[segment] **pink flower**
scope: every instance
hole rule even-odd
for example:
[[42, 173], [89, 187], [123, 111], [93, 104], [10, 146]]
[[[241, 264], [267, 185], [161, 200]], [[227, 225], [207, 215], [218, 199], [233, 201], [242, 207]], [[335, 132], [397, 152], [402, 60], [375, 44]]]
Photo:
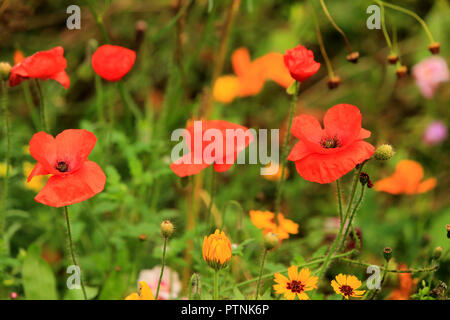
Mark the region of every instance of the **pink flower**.
[[[179, 278], [178, 273], [172, 270], [166, 266], [164, 272], [161, 282], [158, 300], [166, 300], [173, 299], [177, 298], [181, 291], [181, 283]], [[145, 281], [149, 286], [154, 294], [156, 294], [160, 274], [161, 270], [161, 266], [156, 266], [152, 269], [148, 269], [142, 270], [139, 274], [138, 281]]]
[[443, 141], [447, 138], [448, 132], [447, 126], [441, 121], [434, 121], [427, 127], [424, 133], [423, 139], [426, 144], [430, 145], [434, 145], [439, 143]]
[[449, 81], [449, 73], [448, 66], [446, 62], [443, 58], [434, 56], [425, 59], [420, 62], [413, 67], [412, 72], [418, 86], [423, 96], [428, 99], [431, 99], [434, 95], [440, 84]]

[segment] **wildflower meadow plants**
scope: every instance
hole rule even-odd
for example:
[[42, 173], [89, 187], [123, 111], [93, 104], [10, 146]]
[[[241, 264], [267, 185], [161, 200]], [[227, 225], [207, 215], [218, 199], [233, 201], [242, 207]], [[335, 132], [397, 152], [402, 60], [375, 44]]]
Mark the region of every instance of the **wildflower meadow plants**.
[[[128, 1], [126, 11], [120, 1], [87, 1], [83, 2], [81, 28], [69, 30], [48, 17], [48, 12], [57, 10], [55, 17], [67, 15], [64, 2], [35, 7], [25, 1], [6, 1], [0, 8], [0, 102], [2, 127], [0, 157], [0, 299], [137, 300], [343, 300], [447, 300], [450, 271], [448, 139], [449, 70], [448, 17], [450, 6], [446, 1], [411, 1], [403, 7], [386, 1], [373, 1], [379, 9], [379, 28], [362, 30], [369, 13], [350, 1], [345, 5], [330, 1], [205, 1]], [[254, 135], [257, 129], [271, 135]]]

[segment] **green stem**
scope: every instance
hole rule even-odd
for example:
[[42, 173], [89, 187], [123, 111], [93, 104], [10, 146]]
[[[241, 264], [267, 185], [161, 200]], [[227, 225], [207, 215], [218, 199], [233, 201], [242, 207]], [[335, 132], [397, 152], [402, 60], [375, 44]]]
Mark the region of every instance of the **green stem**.
[[392, 45], [385, 23], [385, 14], [384, 7], [383, 3], [379, 3], [381, 10], [381, 24], [383, 33], [387, 44], [391, 51], [392, 51]]
[[347, 238], [349, 230], [350, 230], [354, 216], [355, 216], [357, 211], [358, 211], [363, 199], [365, 191], [365, 185], [362, 185], [360, 196], [356, 204], [353, 209], [349, 219], [349, 221], [346, 227], [339, 250], [340, 251], [343, 247]]
[[256, 293], [255, 300], [258, 300], [259, 292], [260, 288], [261, 278], [264, 266], [265, 260], [268, 250], [266, 249], [264, 249], [264, 253], [262, 259], [260, 268], [258, 280], [257, 284], [257, 288]]
[[285, 139], [284, 144], [282, 149], [281, 164], [281, 176], [277, 186], [276, 198], [275, 203], [275, 214], [278, 214], [280, 206], [281, 196], [282, 196], [283, 188], [285, 180], [285, 170], [287, 163], [287, 155], [290, 136], [290, 132], [297, 102], [299, 92], [300, 84], [297, 80], [294, 84], [294, 92], [290, 109], [289, 114], [288, 127], [285, 135]]
[[87, 0], [87, 3], [90, 10], [101, 32], [104, 39], [107, 43], [110, 43], [110, 40], [103, 23], [103, 18], [97, 14], [92, 3], [92, 0]]
[[213, 220], [212, 209], [214, 202], [216, 190], [216, 173], [214, 169], [214, 166], [211, 166], [212, 171], [211, 176], [210, 195], [210, 200], [208, 208], [208, 214], [210, 226], [214, 225], [213, 224]]
[[[431, 267], [416, 268], [414, 269], [401, 270], [393, 269], [386, 269], [386, 272], [391, 273], [415, 273], [430, 272], [434, 272], [438, 270], [438, 265], [435, 265]], [[346, 258], [342, 257], [343, 258], [337, 258], [339, 259], [345, 262], [346, 262], [358, 265], [364, 267], [368, 267], [374, 264], [372, 263], [366, 263]], [[381, 267], [380, 269], [385, 271], [385, 267]]]
[[38, 92], [40, 104], [40, 112], [41, 130], [42, 130], [48, 133], [49, 130], [48, 123], [46, 115], [46, 108], [44, 99], [41, 86], [38, 79], [35, 79], [35, 84]]
[[71, 229], [69, 216], [68, 207], [64, 205], [64, 211], [67, 227], [69, 246], [72, 259], [74, 265], [76, 265], [80, 271], [80, 277], [81, 277], [80, 281], [83, 295], [85, 300], [87, 300], [87, 296], [83, 280], [81, 276], [82, 272], [77, 260], [73, 243]]
[[328, 73], [329, 78], [334, 78], [334, 72], [331, 63], [327, 54], [325, 48], [322, 37], [318, 20], [313, 4], [311, 3], [316, 32], [317, 40], [320, 47], [321, 53], [325, 61]]
[[435, 42], [432, 35], [423, 19], [414, 12], [410, 10], [404, 8], [393, 4], [378, 0], [376, 0], [376, 2], [390, 8], [404, 13], [411, 16], [417, 20], [422, 26], [426, 33], [428, 38], [429, 38], [430, 43], [434, 43]]
[[167, 237], [164, 237], [164, 245], [163, 249], [162, 264], [161, 271], [159, 279], [156, 293], [155, 298], [157, 300], [158, 300], [159, 294], [160, 286], [162, 279], [164, 271], [165, 263], [166, 250], [167, 244]]
[[328, 19], [335, 29], [340, 33], [344, 40], [348, 51], [351, 53], [352, 51], [351, 46], [347, 37], [341, 28], [336, 24], [334, 20], [331, 16], [323, 0], [320, 0], [320, 3], [325, 14]]
[[139, 109], [132, 99], [130, 97], [122, 81], [119, 81], [118, 84], [120, 94], [123, 102], [126, 108], [128, 108], [133, 114], [134, 116], [138, 121], [141, 117], [141, 113]]
[[218, 282], [219, 274], [219, 270], [214, 270], [214, 291], [213, 300], [218, 300], [219, 298], [219, 293]]
[[340, 221], [342, 222], [343, 217], [342, 204], [342, 195], [340, 183], [340, 179], [337, 179], [336, 181], [337, 189], [338, 199], [339, 217]]
[[40, 125], [40, 121], [39, 116], [36, 111], [35, 106], [33, 102], [32, 96], [30, 88], [30, 83], [28, 82], [24, 82], [22, 86], [24, 93], [24, 97], [27, 105], [34, 125], [37, 131], [38, 130], [39, 130]]
[[6, 81], [1, 80], [1, 87], [2, 99], [1, 99], [4, 121], [4, 125], [6, 141], [5, 160], [6, 169], [5, 172], [3, 192], [2, 211], [0, 218], [0, 232], [2, 236], [4, 241], [4, 245], [6, 246], [6, 216], [7, 208], [8, 186], [9, 181], [10, 159], [10, 153], [11, 137], [9, 119], [8, 101], [8, 97], [7, 86]]

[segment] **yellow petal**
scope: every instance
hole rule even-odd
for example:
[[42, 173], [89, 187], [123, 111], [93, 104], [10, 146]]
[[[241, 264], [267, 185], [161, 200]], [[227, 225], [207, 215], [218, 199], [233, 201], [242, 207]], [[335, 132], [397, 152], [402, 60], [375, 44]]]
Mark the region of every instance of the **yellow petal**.
[[337, 282], [340, 286], [347, 285], [347, 276], [346, 276], [341, 273], [340, 274], [339, 273], [337, 277], [336, 275], [336, 280]]
[[289, 279], [292, 280], [298, 280], [298, 267], [296, 266], [293, 266], [289, 267], [288, 271]]
[[354, 289], [355, 289], [359, 288], [362, 284], [360, 280], [355, 276], [351, 275], [350, 275], [348, 276], [347, 277], [347, 285], [348, 285]]
[[127, 300], [141, 300], [140, 296], [136, 293], [133, 293], [129, 295], [124, 299]]
[[287, 300], [294, 300], [296, 295], [296, 294], [291, 291], [287, 291], [284, 295]]
[[140, 292], [141, 300], [155, 300], [155, 299], [151, 290], [151, 289], [148, 284], [144, 281], [140, 281], [139, 284], [140, 288]]
[[309, 296], [305, 293], [303, 292], [299, 293], [297, 293], [297, 297], [298, 295], [299, 300], [310, 300]]
[[339, 294], [341, 294], [340, 287], [340, 285], [334, 280], [332, 280], [331, 283], [331, 285], [336, 293]]

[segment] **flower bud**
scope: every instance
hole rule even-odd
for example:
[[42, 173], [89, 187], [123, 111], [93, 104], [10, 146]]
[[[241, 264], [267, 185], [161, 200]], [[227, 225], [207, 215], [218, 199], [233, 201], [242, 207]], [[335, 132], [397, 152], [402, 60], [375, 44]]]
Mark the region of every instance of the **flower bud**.
[[277, 235], [271, 231], [264, 236], [264, 246], [266, 250], [271, 250], [276, 247], [279, 243], [279, 239]]
[[395, 153], [392, 146], [388, 144], [384, 144], [380, 146], [375, 150], [374, 156], [376, 160], [388, 160], [392, 158]]
[[13, 300], [17, 299], [19, 296], [16, 292], [11, 292], [10, 295], [10, 299]]
[[6, 62], [0, 62], [0, 80], [8, 80], [10, 75], [11, 69], [12, 68], [10, 64]]
[[145, 234], [140, 234], [138, 237], [138, 238], [140, 241], [144, 241], [147, 240], [147, 235]]
[[440, 246], [439, 246], [435, 248], [433, 254], [432, 258], [435, 260], [439, 260], [440, 256], [441, 257], [443, 250], [444, 249]]
[[447, 238], [449, 238], [450, 240], [450, 224], [447, 224], [446, 226], [447, 234]]
[[350, 52], [352, 53], [348, 54], [346, 58], [347, 60], [348, 61], [356, 64], [358, 61], [360, 54], [359, 56], [359, 52]]
[[389, 262], [392, 256], [392, 248], [388, 247], [385, 247], [383, 251], [383, 254], [386, 261]]
[[405, 77], [407, 75], [408, 69], [406, 66], [402, 65], [403, 66], [399, 66], [396, 71], [397, 78], [400, 78], [398, 79]]
[[174, 231], [174, 227], [172, 223], [168, 220], [166, 220], [162, 222], [160, 226], [161, 232], [164, 238], [168, 238], [171, 237]]
[[439, 53], [440, 51], [440, 42], [435, 42], [431, 44], [428, 47], [429, 51], [434, 55]]
[[399, 59], [399, 56], [397, 54], [391, 53], [393, 54], [390, 54], [387, 58], [389, 64], [396, 64]]
[[215, 233], [204, 237], [202, 249], [202, 254], [205, 261], [212, 268], [216, 270], [220, 270], [226, 266], [232, 255], [232, 250], [231, 243], [230, 239], [226, 236], [224, 232], [216, 229]]
[[328, 87], [330, 90], [333, 89], [337, 88], [341, 83], [341, 78], [338, 76], [333, 76], [333, 77], [328, 79], [327, 82]]
[[373, 187], [373, 184], [370, 179], [369, 175], [365, 172], [361, 172], [360, 175], [360, 182], [364, 187], [367, 184], [368, 189]]

